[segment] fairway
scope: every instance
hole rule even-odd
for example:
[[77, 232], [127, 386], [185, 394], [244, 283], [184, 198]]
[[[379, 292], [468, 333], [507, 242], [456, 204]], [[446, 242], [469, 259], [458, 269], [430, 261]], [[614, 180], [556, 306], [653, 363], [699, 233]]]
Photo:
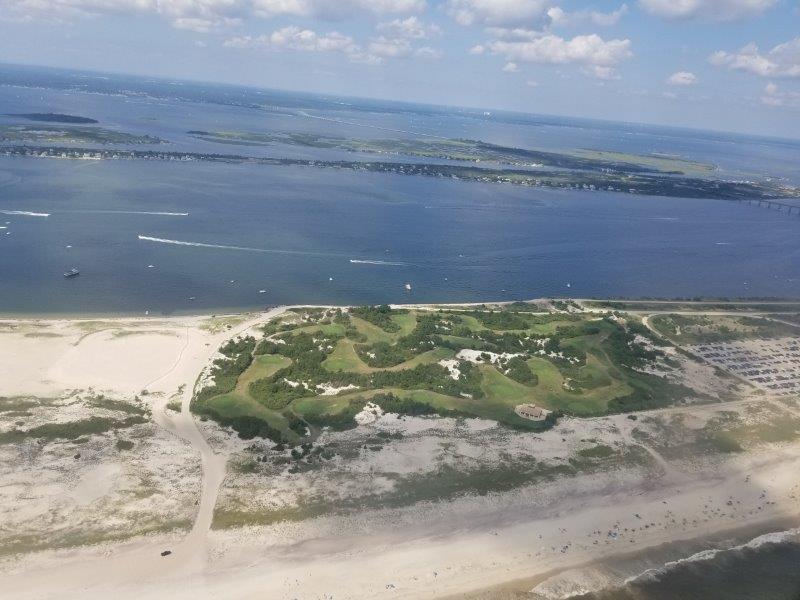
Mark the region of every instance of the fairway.
[[355, 427], [355, 416], [369, 402], [383, 403], [398, 413], [487, 418], [512, 427], [533, 429], [551, 426], [553, 420], [538, 423], [516, 415], [516, 406], [533, 403], [558, 415], [593, 415], [667, 405], [681, 398], [682, 390], [637, 367], [653, 364], [664, 354], [648, 346], [647, 331], [638, 319], [623, 320], [593, 313], [531, 312], [519, 307], [426, 310], [404, 309], [395, 311], [386, 306], [351, 309], [295, 309], [264, 327], [265, 338], [231, 346], [242, 351], [218, 367], [222, 374], [244, 367], [231, 387], [229, 376], [222, 376], [223, 390], [194, 404], [196, 409], [224, 422], [243, 416], [259, 419], [276, 430], [269, 434], [295, 440], [300, 435], [316, 435], [327, 426], [340, 428]]

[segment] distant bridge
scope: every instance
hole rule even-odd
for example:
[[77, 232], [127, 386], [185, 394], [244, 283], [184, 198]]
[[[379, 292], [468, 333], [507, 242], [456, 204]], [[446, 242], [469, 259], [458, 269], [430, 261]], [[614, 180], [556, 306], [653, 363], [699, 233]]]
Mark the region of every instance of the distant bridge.
[[779, 211], [784, 211], [789, 215], [795, 213], [800, 217], [800, 204], [796, 205], [789, 204], [772, 200], [762, 199], [740, 199], [739, 202], [745, 202], [752, 205], [754, 204], [758, 206]]

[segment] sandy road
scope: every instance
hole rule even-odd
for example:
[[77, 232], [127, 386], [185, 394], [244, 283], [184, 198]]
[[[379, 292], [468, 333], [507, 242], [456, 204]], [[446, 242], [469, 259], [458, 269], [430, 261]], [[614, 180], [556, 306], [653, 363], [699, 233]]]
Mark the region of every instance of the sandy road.
[[[185, 342], [174, 363], [163, 374], [141, 387], [150, 391], [173, 392], [175, 380], [183, 384], [180, 413], [171, 414], [165, 409], [170, 393], [165, 393], [153, 404], [153, 417], [156, 424], [190, 443], [200, 456], [202, 472], [202, 486], [193, 528], [176, 545], [145, 538], [126, 545], [117, 553], [83, 556], [57, 561], [47, 571], [47, 578], [35, 577], [25, 571], [4, 577], [3, 595], [7, 597], [44, 599], [53, 597], [52, 590], [58, 589], [60, 598], [80, 597], [87, 592], [113, 594], [113, 590], [141, 582], [166, 581], [201, 571], [206, 563], [208, 546], [207, 539], [219, 490], [226, 473], [227, 454], [215, 452], [207, 442], [190, 411], [190, 404], [194, 391], [193, 387], [200, 370], [210, 362], [221, 344], [284, 312], [287, 307], [277, 307], [254, 317], [229, 330], [214, 335], [210, 340], [195, 328], [185, 327]], [[171, 550], [171, 555], [161, 557], [163, 550]]]
[[[174, 567], [170, 562], [174, 562], [183, 567], [201, 568], [206, 558], [206, 539], [212, 523], [214, 509], [219, 490], [226, 474], [227, 454], [215, 452], [205, 439], [190, 411], [190, 405], [194, 391], [193, 380], [185, 382], [181, 400], [181, 411], [173, 417], [165, 412], [165, 404], [155, 411], [157, 423], [189, 442], [200, 455], [202, 472], [202, 487], [198, 511], [191, 531], [173, 550], [174, 561], [162, 560], [158, 563]], [[256, 325], [279, 315], [285, 311], [286, 307], [276, 307], [226, 332], [203, 352], [199, 359], [191, 360], [195, 364], [207, 365], [225, 340], [233, 338], [244, 333]], [[158, 379], [148, 385], [152, 387], [179, 367], [189, 343], [190, 330], [187, 326], [186, 331], [187, 340], [184, 348], [173, 367]]]

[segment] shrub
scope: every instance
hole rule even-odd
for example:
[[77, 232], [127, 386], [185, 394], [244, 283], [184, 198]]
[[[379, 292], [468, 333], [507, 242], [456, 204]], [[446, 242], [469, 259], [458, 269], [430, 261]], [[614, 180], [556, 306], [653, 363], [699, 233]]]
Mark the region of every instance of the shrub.
[[116, 446], [117, 450], [121, 451], [125, 451], [130, 450], [134, 447], [134, 443], [132, 441], [121, 439], [116, 440]]
[[532, 371], [526, 361], [520, 357], [512, 357], [506, 364], [506, 375], [513, 380], [525, 385], [534, 386], [538, 384], [538, 375]]
[[[386, 304], [375, 306], [364, 306], [351, 309], [350, 314], [360, 318], [390, 333], [395, 333], [400, 331], [400, 326], [391, 319], [392, 309]], [[399, 314], [407, 312], [398, 310], [394, 313]]]

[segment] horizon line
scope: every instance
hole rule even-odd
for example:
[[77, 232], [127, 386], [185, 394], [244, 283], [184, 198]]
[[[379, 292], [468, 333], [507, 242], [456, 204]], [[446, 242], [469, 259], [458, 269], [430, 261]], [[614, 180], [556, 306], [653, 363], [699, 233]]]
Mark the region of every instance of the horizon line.
[[[229, 87], [259, 91], [267, 91], [316, 96], [324, 99], [333, 98], [375, 102], [382, 102], [409, 107], [428, 107], [502, 113], [512, 115], [522, 115], [530, 117], [543, 117], [555, 119], [568, 119], [617, 125], [638, 126], [699, 133], [737, 136], [782, 142], [800, 143], [800, 137], [791, 137], [769, 134], [720, 129], [703, 129], [685, 125], [663, 124], [640, 121], [626, 121], [584, 116], [560, 114], [527, 112], [518, 110], [502, 109], [484, 106], [445, 104], [417, 101], [398, 100], [376, 96], [372, 97], [275, 87], [269, 87], [251, 84], [214, 81], [183, 77], [170, 77], [154, 75], [146, 75], [121, 71], [67, 67], [37, 64], [8, 62], [0, 60], [0, 66], [19, 67], [77, 73], [90, 73], [168, 82], [182, 82], [194, 84]], [[0, 86], [7, 86], [9, 83], [0, 83]], [[69, 90], [81, 92], [83, 90]]]

